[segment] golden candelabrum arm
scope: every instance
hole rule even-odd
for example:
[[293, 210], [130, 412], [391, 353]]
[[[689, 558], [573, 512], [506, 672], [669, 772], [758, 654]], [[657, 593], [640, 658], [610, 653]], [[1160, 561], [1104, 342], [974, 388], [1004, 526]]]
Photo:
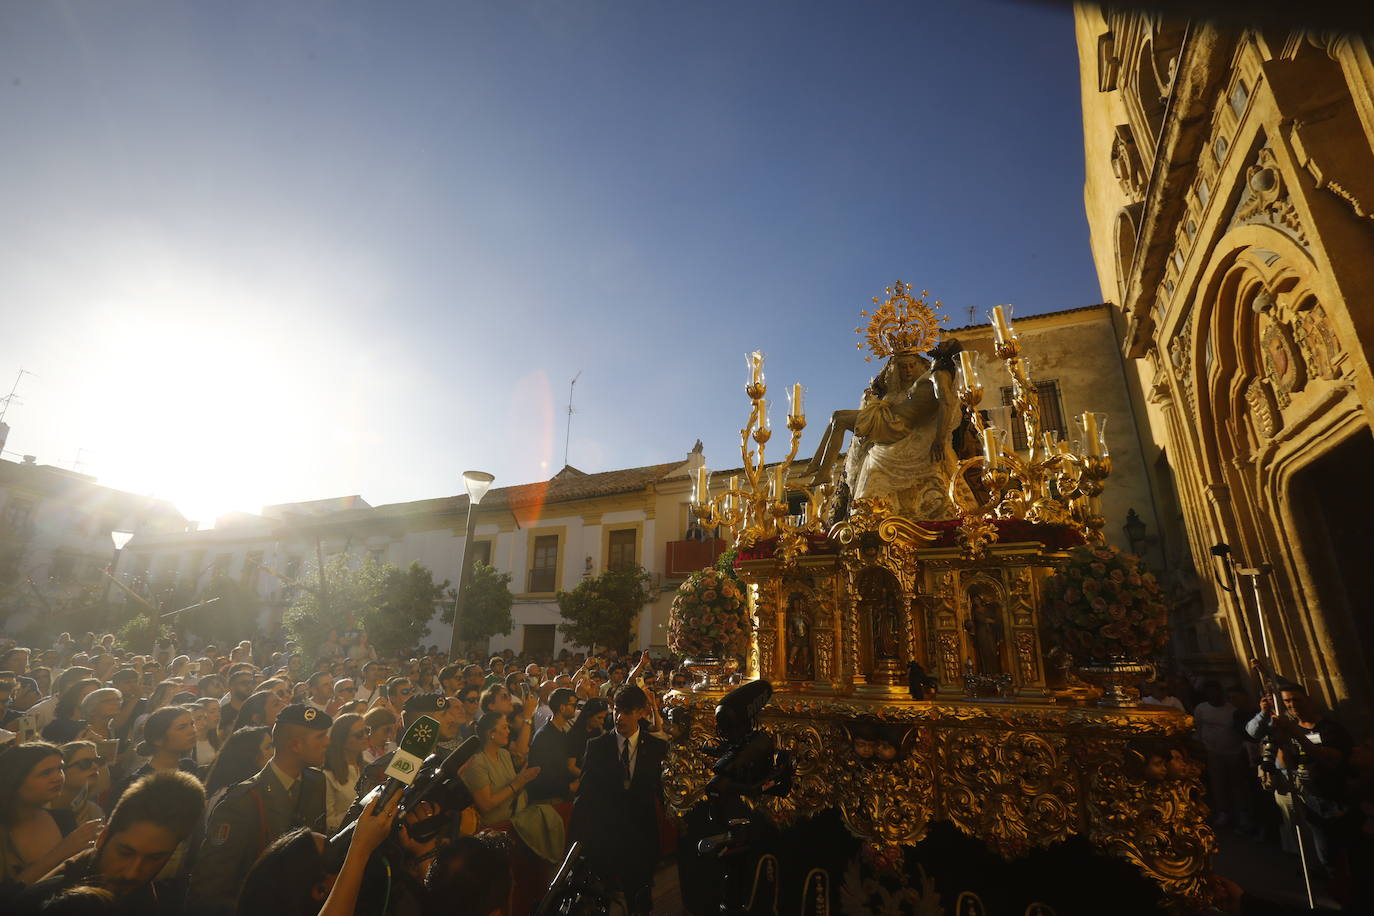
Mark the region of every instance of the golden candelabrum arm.
[[[770, 470], [767, 465], [766, 446], [772, 434], [767, 415], [767, 391], [762, 372], [762, 354], [756, 351], [748, 356], [752, 374], [745, 390], [752, 404], [745, 427], [741, 430], [742, 486], [736, 486], [734, 480], [725, 491], [713, 495], [709, 493], [709, 472], [701, 468], [691, 507], [694, 515], [705, 528], [724, 527], [733, 531], [735, 547], [745, 547], [769, 537], [780, 538], [779, 552], [788, 558], [806, 549], [806, 539], [800, 535], [819, 529], [819, 515], [816, 495], [806, 487], [788, 482], [787, 478], [800, 446], [801, 435], [806, 426], [806, 416], [800, 411], [801, 385], [792, 386], [793, 410], [787, 416], [786, 425], [790, 433], [789, 449], [783, 461]], [[800, 522], [793, 521], [787, 514], [789, 491], [802, 491], [808, 498], [808, 510]]]

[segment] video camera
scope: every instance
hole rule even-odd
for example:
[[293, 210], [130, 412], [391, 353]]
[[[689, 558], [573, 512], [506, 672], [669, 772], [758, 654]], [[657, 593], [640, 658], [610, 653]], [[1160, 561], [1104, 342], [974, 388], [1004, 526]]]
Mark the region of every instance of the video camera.
[[405, 826], [412, 840], [423, 843], [435, 839], [447, 829], [457, 835], [460, 813], [474, 803], [471, 793], [459, 775], [460, 768], [480, 750], [481, 742], [474, 736], [467, 739], [447, 755], [435, 752], [425, 758], [408, 786], [391, 779], [356, 800], [345, 816], [344, 825], [327, 843], [324, 855], [327, 868], [340, 868], [352, 838], [353, 827], [361, 813], [374, 798], [382, 797], [387, 799], [398, 791], [401, 795], [395, 830], [401, 829], [406, 812], [416, 812], [424, 802], [432, 803], [437, 810], [435, 814]]
[[706, 746], [704, 750], [717, 758], [712, 767], [714, 775], [706, 787], [707, 796], [718, 799], [764, 796], [786, 797], [790, 792], [795, 772], [794, 762], [789, 752], [777, 749], [773, 736], [758, 725], [758, 716], [771, 698], [774, 690], [768, 681], [757, 680], [738, 687], [723, 698], [716, 708], [716, 731], [721, 743]]

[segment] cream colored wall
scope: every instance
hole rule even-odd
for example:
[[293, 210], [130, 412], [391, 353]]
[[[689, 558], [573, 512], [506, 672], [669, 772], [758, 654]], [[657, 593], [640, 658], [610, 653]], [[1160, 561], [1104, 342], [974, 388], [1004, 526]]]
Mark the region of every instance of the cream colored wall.
[[1110, 162], [1115, 126], [1126, 121], [1125, 108], [1119, 91], [1100, 92], [1098, 78], [1098, 37], [1107, 29], [1101, 8], [1094, 4], [1079, 3], [1073, 7], [1079, 58], [1084, 141], [1085, 171], [1084, 197], [1090, 230], [1090, 247], [1098, 272], [1102, 302], [1119, 302], [1119, 293], [1113, 232], [1117, 213], [1126, 202], [1126, 197], [1112, 171]]

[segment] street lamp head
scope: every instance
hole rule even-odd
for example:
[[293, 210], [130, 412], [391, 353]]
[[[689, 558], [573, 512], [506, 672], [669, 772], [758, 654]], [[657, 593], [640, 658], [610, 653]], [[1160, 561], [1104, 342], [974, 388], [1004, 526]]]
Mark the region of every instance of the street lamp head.
[[479, 504], [494, 480], [494, 476], [486, 472], [469, 470], [464, 472], [463, 477], [465, 485], [471, 504]]
[[133, 536], [133, 532], [121, 530], [111, 530], [111, 537], [115, 550], [122, 550]]

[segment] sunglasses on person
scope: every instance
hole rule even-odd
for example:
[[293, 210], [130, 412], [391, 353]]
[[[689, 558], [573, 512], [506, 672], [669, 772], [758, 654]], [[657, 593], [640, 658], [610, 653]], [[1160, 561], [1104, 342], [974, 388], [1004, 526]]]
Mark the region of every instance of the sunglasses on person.
[[85, 771], [99, 766], [103, 766], [106, 762], [105, 758], [100, 756], [78, 759], [64, 766], [64, 770], [80, 770]]

